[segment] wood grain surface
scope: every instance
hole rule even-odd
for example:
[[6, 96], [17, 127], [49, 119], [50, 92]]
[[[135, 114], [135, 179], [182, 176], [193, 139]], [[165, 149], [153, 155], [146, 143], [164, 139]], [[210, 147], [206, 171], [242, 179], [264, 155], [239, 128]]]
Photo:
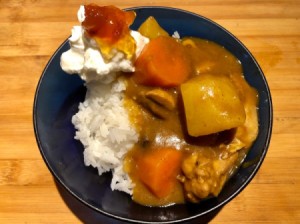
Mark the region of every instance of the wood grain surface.
[[[80, 4], [92, 2], [86, 1], [66, 0], [62, 1], [44, 0], [0, 0], [0, 155], [0, 223], [105, 223], [98, 215], [75, 200], [56, 184], [43, 161], [36, 143], [33, 129], [32, 114], [34, 95], [40, 75], [51, 56], [61, 43], [69, 36], [72, 26], [77, 23], [76, 13]], [[172, 0], [120, 0], [100, 1], [95, 0], [94, 3], [105, 5], [113, 4], [121, 8], [146, 5], [158, 5], [175, 7], [191, 11], [209, 18], [226, 28], [241, 40], [256, 58], [265, 74], [272, 93], [274, 112], [273, 132], [270, 147], [263, 165], [249, 186], [233, 200], [210, 218], [210, 223], [300, 223], [300, 33], [300, 0], [294, 0]]]

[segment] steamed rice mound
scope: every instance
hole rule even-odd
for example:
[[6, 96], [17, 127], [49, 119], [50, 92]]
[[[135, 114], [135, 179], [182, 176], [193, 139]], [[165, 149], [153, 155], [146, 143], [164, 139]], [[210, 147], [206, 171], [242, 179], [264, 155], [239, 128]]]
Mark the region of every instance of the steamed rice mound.
[[[133, 185], [130, 178], [123, 169], [123, 161], [126, 154], [138, 140], [138, 135], [129, 120], [127, 112], [123, 105], [124, 101], [124, 91], [126, 88], [125, 81], [117, 77], [122, 72], [133, 72], [135, 69], [133, 63], [133, 59], [128, 57], [122, 50], [112, 49], [110, 53], [111, 58], [106, 60], [93, 35], [86, 35], [86, 29], [82, 24], [85, 20], [87, 15], [85, 6], [81, 5], [77, 14], [80, 25], [74, 26], [72, 30], [72, 35], [69, 39], [70, 49], [62, 54], [60, 63], [61, 67], [66, 73], [79, 75], [82, 80], [84, 80], [87, 88], [87, 94], [84, 102], [80, 103], [78, 112], [72, 118], [72, 122], [76, 128], [75, 139], [79, 140], [82, 144], [84, 149], [84, 162], [86, 166], [90, 166], [97, 168], [99, 175], [111, 171], [113, 176], [110, 189], [123, 191], [127, 193], [132, 194]], [[131, 37], [135, 42], [136, 46], [134, 54], [137, 58], [144, 46], [149, 42], [148, 38], [143, 36], [137, 31], [128, 30]]]
[[95, 81], [87, 83], [87, 94], [84, 102], [79, 104], [79, 111], [72, 117], [72, 122], [77, 130], [75, 134], [75, 139], [80, 140], [84, 147], [84, 162], [86, 166], [91, 166], [97, 168], [99, 175], [105, 172], [112, 171], [113, 178], [111, 184], [111, 189], [123, 191], [129, 194], [132, 194], [133, 185], [128, 175], [123, 170], [123, 160], [126, 153], [138, 140], [138, 135], [130, 123], [127, 112], [123, 105], [123, 93], [126, 88], [124, 81], [119, 79], [109, 84], [105, 84]]

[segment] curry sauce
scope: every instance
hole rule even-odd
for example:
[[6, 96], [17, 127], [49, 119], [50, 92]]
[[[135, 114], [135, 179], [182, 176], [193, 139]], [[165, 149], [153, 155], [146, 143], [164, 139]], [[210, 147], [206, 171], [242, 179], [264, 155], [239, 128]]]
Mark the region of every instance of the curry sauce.
[[[228, 78], [234, 85], [245, 110], [246, 119], [242, 126], [207, 135], [195, 137], [189, 135], [187, 130], [182, 97], [179, 86], [168, 88], [154, 87], [137, 84], [129, 75], [126, 79], [127, 86], [125, 94], [125, 105], [129, 113], [130, 119], [139, 134], [139, 140], [130, 152], [126, 154], [124, 168], [135, 184], [133, 192], [133, 200], [147, 206], [163, 206], [178, 203], [185, 203], [186, 201], [197, 202], [209, 196], [217, 196], [228, 179], [241, 163], [252, 143], [255, 139], [258, 131], [257, 110], [257, 92], [247, 84], [243, 76], [241, 63], [229, 52], [221, 46], [213, 42], [197, 38], [184, 38], [181, 42], [191, 60], [191, 74], [189, 79], [207, 74], [214, 76], [220, 76]], [[182, 152], [182, 162], [176, 174], [176, 180], [171, 191], [167, 196], [162, 198], [155, 196], [147, 186], [139, 180], [137, 170], [137, 160], [150, 150], [156, 150], [162, 147], [171, 147]], [[196, 104], [192, 107], [201, 107], [200, 103]]]

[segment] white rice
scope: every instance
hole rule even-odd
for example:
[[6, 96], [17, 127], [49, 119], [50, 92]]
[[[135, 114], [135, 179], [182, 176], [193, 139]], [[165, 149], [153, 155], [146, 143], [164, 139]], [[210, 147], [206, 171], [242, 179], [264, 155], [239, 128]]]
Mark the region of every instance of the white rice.
[[[123, 165], [124, 158], [126, 154], [138, 140], [138, 135], [133, 127], [130, 123], [127, 112], [123, 105], [124, 91], [126, 87], [124, 81], [117, 79], [117, 72], [134, 72], [134, 67], [132, 61], [127, 59], [125, 55], [121, 52], [114, 52], [115, 54], [110, 62], [105, 62], [95, 40], [85, 37], [83, 27], [79, 26], [74, 26], [72, 30], [72, 35], [69, 39], [70, 49], [62, 54], [60, 63], [63, 70], [70, 74], [77, 74], [86, 82], [87, 92], [85, 101], [79, 105], [79, 111], [72, 118], [72, 122], [76, 129], [75, 139], [79, 140], [83, 145], [84, 149], [84, 162], [86, 166], [91, 166], [97, 168], [99, 175], [111, 171], [113, 175], [110, 189], [123, 191], [132, 195], [133, 184], [129, 176], [124, 172]], [[143, 36], [136, 31], [129, 32], [136, 42], [136, 57], [140, 54], [144, 46], [149, 42], [148, 38]], [[82, 5], [78, 12], [78, 19], [81, 24], [85, 18], [84, 8]], [[178, 31], [173, 34], [173, 38], [180, 38]]]
[[126, 87], [124, 81], [119, 79], [109, 84], [104, 84], [98, 81], [93, 81], [86, 84], [87, 90], [85, 101], [79, 105], [79, 112], [72, 117], [72, 122], [77, 130], [74, 138], [80, 140], [84, 147], [84, 162], [86, 166], [92, 166], [98, 169], [99, 176], [100, 175], [105, 172], [112, 171], [113, 176], [110, 189], [123, 191], [129, 194], [132, 194], [133, 184], [129, 177], [123, 170], [123, 160], [126, 153], [138, 140], [138, 135], [135, 130], [131, 125], [129, 120], [127, 111], [123, 106], [124, 91]]

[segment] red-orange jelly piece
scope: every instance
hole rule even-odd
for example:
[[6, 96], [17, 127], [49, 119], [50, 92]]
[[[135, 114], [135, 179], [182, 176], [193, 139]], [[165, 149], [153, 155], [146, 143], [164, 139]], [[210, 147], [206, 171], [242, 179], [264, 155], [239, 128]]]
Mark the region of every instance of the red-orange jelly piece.
[[112, 47], [122, 51], [128, 55], [126, 56], [133, 54], [135, 49], [135, 44], [134, 39], [130, 36], [130, 32], [129, 27], [133, 22], [135, 18], [135, 13], [132, 11], [124, 11], [114, 6], [99, 6], [94, 4], [85, 5], [85, 19], [82, 23], [82, 25], [89, 36], [95, 39], [104, 54], [109, 54]]

